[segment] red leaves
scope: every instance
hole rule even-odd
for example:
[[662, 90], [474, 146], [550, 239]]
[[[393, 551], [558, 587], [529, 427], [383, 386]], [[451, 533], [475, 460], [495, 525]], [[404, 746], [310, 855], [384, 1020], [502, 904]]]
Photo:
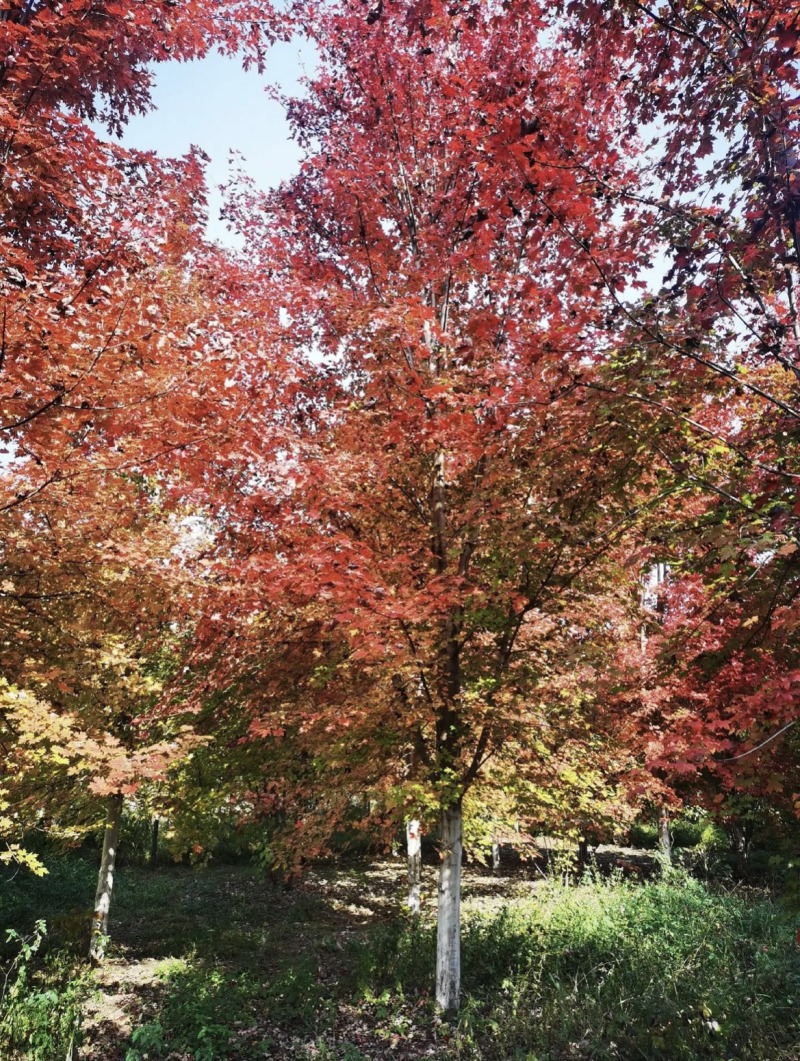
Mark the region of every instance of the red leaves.
[[[489, 753], [519, 755], [536, 775], [546, 752], [580, 728], [597, 678], [596, 660], [611, 652], [628, 620], [615, 564], [601, 569], [597, 558], [615, 551], [637, 488], [623, 478], [632, 458], [628, 441], [575, 379], [594, 380], [618, 331], [614, 292], [628, 287], [649, 238], [619, 222], [618, 203], [584, 175], [604, 173], [608, 188], [634, 179], [625, 162], [633, 149], [601, 86], [589, 105], [577, 60], [541, 48], [538, 10], [529, 5], [501, 20], [482, 7], [466, 17], [433, 0], [422, 22], [414, 5], [392, 4], [367, 27], [361, 4], [313, 10], [307, 20], [323, 60], [305, 99], [290, 106], [298, 139], [313, 146], [298, 178], [267, 199], [267, 221], [255, 214], [245, 227], [258, 238], [252, 249], [281, 274], [274, 286], [285, 320], [263, 346], [314, 344], [314, 363], [298, 368], [300, 418], [277, 403], [251, 424], [247, 417], [214, 459], [207, 494], [223, 517], [213, 579], [204, 575], [208, 614], [221, 617], [202, 626], [198, 663], [216, 662], [209, 684], [237, 689], [253, 716], [250, 736], [297, 771], [312, 761], [316, 772], [302, 780], [317, 791], [329, 821], [354, 791], [473, 782]], [[405, 16], [436, 42], [429, 50], [410, 46]], [[242, 451], [254, 455], [254, 468], [236, 479], [227, 468]], [[520, 113], [535, 116], [539, 125], [520, 141]], [[259, 358], [252, 353], [241, 375], [259, 376]]]

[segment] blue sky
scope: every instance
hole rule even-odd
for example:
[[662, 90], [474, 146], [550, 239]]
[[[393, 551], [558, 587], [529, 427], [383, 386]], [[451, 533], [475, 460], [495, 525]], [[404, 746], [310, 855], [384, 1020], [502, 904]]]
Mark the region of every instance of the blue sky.
[[122, 139], [126, 145], [168, 156], [182, 156], [194, 143], [212, 157], [207, 171], [210, 188], [209, 236], [227, 243], [235, 242], [218, 217], [222, 199], [216, 187], [227, 179], [229, 154], [232, 149], [244, 155], [244, 168], [261, 188], [271, 187], [290, 176], [297, 167], [300, 152], [291, 140], [280, 106], [269, 98], [264, 88], [271, 81], [292, 92], [298, 88], [298, 77], [313, 71], [313, 54], [296, 43], [275, 45], [269, 53], [267, 73], [263, 76], [254, 70], [244, 72], [238, 59], [215, 55], [190, 63], [164, 63], [155, 67], [154, 111], [130, 120]]

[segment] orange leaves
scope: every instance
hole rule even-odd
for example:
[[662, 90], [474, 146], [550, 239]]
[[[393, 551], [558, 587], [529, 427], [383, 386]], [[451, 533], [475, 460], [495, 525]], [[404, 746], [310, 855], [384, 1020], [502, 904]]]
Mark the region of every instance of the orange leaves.
[[96, 795], [108, 795], [118, 791], [124, 794], [133, 794], [143, 782], [163, 779], [171, 768], [184, 759], [203, 741], [186, 727], [169, 740], [162, 740], [137, 748], [126, 748], [120, 739], [104, 728], [102, 718], [94, 720], [79, 713], [57, 711], [47, 704], [7, 687], [2, 698], [11, 703], [7, 718], [15, 737], [14, 757], [16, 768], [21, 777], [38, 772], [40, 785], [55, 771], [64, 770], [71, 777], [88, 780], [89, 789]]

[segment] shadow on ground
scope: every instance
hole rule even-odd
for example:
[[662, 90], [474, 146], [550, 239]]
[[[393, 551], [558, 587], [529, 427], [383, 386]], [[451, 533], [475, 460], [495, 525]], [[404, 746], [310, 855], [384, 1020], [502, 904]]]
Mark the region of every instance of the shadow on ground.
[[[348, 1061], [397, 1057], [397, 1039], [390, 1014], [383, 1014], [380, 1000], [350, 1004], [359, 987], [367, 941], [383, 925], [390, 940], [392, 927], [404, 924], [405, 864], [402, 857], [365, 863], [332, 862], [317, 867], [289, 891], [249, 867], [176, 868], [151, 871], [130, 868], [120, 872], [111, 929], [113, 943], [107, 961], [97, 974], [98, 990], [88, 1007], [81, 1057], [84, 1061], [137, 1061], [152, 1057], [213, 1061], [217, 1058], [344, 1058]], [[464, 902], [485, 906], [530, 894], [542, 881], [541, 865], [512, 861], [497, 874], [479, 864], [464, 867]], [[443, 1027], [421, 1020], [418, 1038], [405, 1022], [402, 1032], [403, 1058], [441, 1057]], [[422, 889], [423, 919], [435, 916], [436, 866], [424, 865]]]

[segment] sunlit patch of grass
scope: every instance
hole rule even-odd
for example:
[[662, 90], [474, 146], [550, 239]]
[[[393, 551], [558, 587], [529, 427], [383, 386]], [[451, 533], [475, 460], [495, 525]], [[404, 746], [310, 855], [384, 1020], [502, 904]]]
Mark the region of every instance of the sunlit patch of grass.
[[[690, 878], [678, 876], [642, 886], [598, 879], [574, 888], [550, 883], [534, 898], [514, 902], [497, 911], [484, 912], [474, 909], [467, 915], [463, 943], [465, 1000], [452, 1049], [458, 1057], [502, 1061], [513, 1057], [564, 1058], [740, 1059], [771, 1061], [796, 1058], [800, 1031], [800, 959], [793, 920], [766, 898], [714, 892]], [[393, 927], [375, 935], [370, 951], [359, 954], [360, 984], [385, 984], [396, 997], [410, 998], [421, 987], [432, 990], [433, 927], [403, 930]]]

